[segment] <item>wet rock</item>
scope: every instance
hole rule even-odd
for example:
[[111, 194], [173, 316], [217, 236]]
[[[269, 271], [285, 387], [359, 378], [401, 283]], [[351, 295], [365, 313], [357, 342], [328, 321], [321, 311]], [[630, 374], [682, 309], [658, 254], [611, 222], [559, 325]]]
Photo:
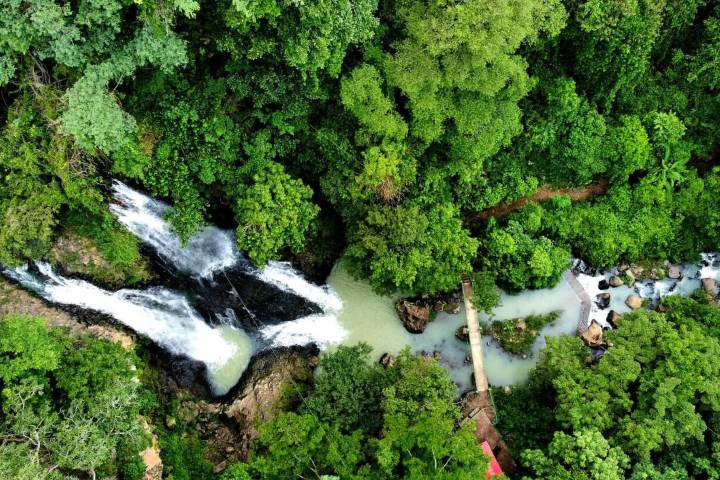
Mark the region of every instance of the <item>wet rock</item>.
[[615, 329], [619, 327], [620, 320], [622, 319], [622, 315], [617, 312], [613, 310], [611, 310], [608, 314], [606, 318], [606, 320], [610, 326]]
[[633, 294], [627, 297], [625, 302], [628, 307], [634, 310], [639, 309], [642, 305], [643, 300], [642, 299], [639, 295]]
[[611, 299], [611, 294], [606, 292], [606, 293], [597, 294], [595, 303], [600, 309], [604, 309], [609, 307]]
[[466, 364], [471, 364], [472, 362], [472, 358], [471, 354], [467, 354], [465, 357], [464, 362]]
[[379, 363], [382, 367], [386, 368], [391, 367], [395, 364], [396, 359], [394, 358], [396, 357], [389, 353], [385, 353], [379, 358]]
[[610, 278], [609, 283], [611, 287], [616, 288], [621, 286], [625, 283], [624, 282], [619, 276], [615, 276], [615, 275]]
[[422, 298], [408, 298], [398, 300], [395, 304], [396, 311], [405, 328], [411, 333], [422, 333], [425, 329], [430, 319], [431, 309], [427, 300]]
[[581, 338], [586, 345], [590, 347], [595, 348], [606, 347], [607, 343], [603, 337], [603, 329], [597, 322], [593, 321], [587, 330], [581, 334]]
[[433, 306], [433, 310], [438, 313], [443, 312], [447, 303], [443, 300], [437, 300]]
[[460, 310], [460, 304], [457, 302], [452, 301], [447, 303], [446, 303], [443, 310], [445, 313], [452, 314], [458, 314]]
[[227, 395], [228, 399], [222, 407], [222, 415], [235, 427], [239, 434], [232, 445], [238, 452], [241, 457], [245, 457], [251, 444], [258, 436], [257, 423], [268, 421], [277, 414], [281, 406], [281, 400], [289, 385], [308, 383], [312, 381], [313, 371], [318, 362], [318, 350], [314, 348], [296, 348], [278, 348], [265, 351], [254, 357], [240, 384]]
[[464, 342], [468, 342], [469, 340], [469, 328], [465, 325], [460, 325], [462, 326], [458, 327], [455, 333], [456, 338]]
[[717, 284], [715, 279], [711, 278], [702, 278], [701, 281], [703, 290], [707, 293], [714, 296], [717, 292]]
[[598, 288], [601, 290], [606, 290], [610, 288], [610, 286], [607, 280], [605, 279], [601, 279], [598, 284]]
[[625, 277], [625, 282], [628, 287], [633, 287], [635, 283], [636, 279], [632, 271], [628, 270], [624, 273]]
[[682, 276], [682, 271], [680, 266], [675, 264], [671, 264], [668, 268], [668, 272], [667, 273], [669, 278], [674, 279], [681, 279], [683, 275]]

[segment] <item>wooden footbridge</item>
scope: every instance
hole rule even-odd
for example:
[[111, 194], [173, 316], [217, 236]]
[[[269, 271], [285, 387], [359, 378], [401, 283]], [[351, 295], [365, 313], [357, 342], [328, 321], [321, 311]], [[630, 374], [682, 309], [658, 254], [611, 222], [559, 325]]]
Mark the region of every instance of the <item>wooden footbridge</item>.
[[468, 328], [475, 383], [476, 391], [481, 392], [488, 392], [488, 383], [484, 368], [484, 363], [482, 351], [482, 343], [478, 317], [477, 311], [474, 306], [472, 301], [473, 295], [473, 288], [471, 280], [467, 275], [463, 275], [462, 282], [462, 290], [467, 324]]
[[475, 391], [466, 396], [463, 410], [464, 417], [475, 422], [475, 434], [478, 445], [486, 444], [491, 450], [505, 473], [510, 474], [515, 470], [516, 466], [507, 446], [494, 426], [496, 413], [484, 366], [481, 334], [477, 310], [472, 302], [473, 296], [473, 288], [471, 280], [466, 274], [462, 276], [462, 290], [472, 358], [475, 384]]

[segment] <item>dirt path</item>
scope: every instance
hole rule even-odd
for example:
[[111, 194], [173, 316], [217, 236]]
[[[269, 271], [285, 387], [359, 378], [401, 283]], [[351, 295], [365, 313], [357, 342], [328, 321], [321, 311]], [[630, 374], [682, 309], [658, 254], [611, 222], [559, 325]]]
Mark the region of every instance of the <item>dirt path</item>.
[[502, 203], [489, 208], [468, 218], [469, 222], [473, 222], [487, 219], [491, 217], [501, 217], [509, 214], [521, 208], [529, 202], [533, 201], [537, 202], [551, 199], [556, 196], [561, 195], [569, 195], [573, 201], [582, 201], [602, 193], [606, 191], [609, 185], [608, 180], [604, 180], [597, 183], [581, 188], [569, 188], [553, 189], [547, 185], [542, 186], [539, 190], [532, 195], [507, 203]]

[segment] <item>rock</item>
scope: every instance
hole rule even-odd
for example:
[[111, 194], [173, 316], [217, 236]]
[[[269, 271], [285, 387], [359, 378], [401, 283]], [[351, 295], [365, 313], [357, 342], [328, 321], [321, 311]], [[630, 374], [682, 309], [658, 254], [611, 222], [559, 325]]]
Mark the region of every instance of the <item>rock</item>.
[[606, 290], [610, 288], [610, 286], [607, 280], [605, 279], [601, 279], [598, 284], [598, 288], [601, 290]]
[[617, 312], [611, 309], [606, 318], [606, 320], [614, 329], [618, 328], [620, 320], [622, 319], [622, 315], [621, 315]]
[[521, 332], [525, 331], [527, 328], [527, 324], [525, 320], [526, 319], [521, 318], [515, 321], [515, 329]]
[[455, 314], [459, 313], [460, 309], [460, 304], [457, 302], [447, 302], [444, 307], [443, 311], [446, 313], [451, 314]]
[[628, 307], [634, 310], [635, 310], [641, 307], [643, 302], [642, 298], [638, 295], [637, 294], [633, 294], [628, 296], [625, 302]]
[[668, 268], [668, 277], [672, 279], [681, 279], [683, 275], [682, 276], [682, 271], [680, 266], [675, 264], [671, 264]]
[[431, 310], [427, 300], [419, 298], [398, 300], [395, 305], [398, 315], [404, 326], [410, 333], [422, 333], [425, 329], [430, 319]]
[[228, 462], [227, 460], [224, 460], [214, 466], [213, 469], [213, 473], [218, 474], [222, 472], [227, 468]]
[[701, 280], [703, 289], [705, 292], [711, 295], [715, 296], [717, 292], [717, 284], [715, 279], [711, 278], [702, 278]]
[[624, 274], [625, 274], [625, 283], [626, 283], [628, 287], [632, 287], [634, 284], [636, 280], [634, 275], [631, 270], [627, 270]]
[[601, 293], [596, 296], [596, 300], [595, 302], [597, 306], [601, 309], [604, 309], [610, 306], [611, 294], [609, 293]]
[[278, 413], [282, 399], [290, 385], [307, 383], [312, 381], [314, 369], [318, 362], [318, 351], [316, 347], [284, 347], [264, 351], [254, 357], [244, 376], [243, 381], [228, 394], [229, 400], [222, 406], [222, 414], [235, 428], [240, 434], [230, 445], [236, 449], [241, 458], [245, 458], [250, 446], [258, 436], [257, 425], [272, 418]]
[[446, 304], [447, 303], [443, 300], [438, 300], [434, 303], [433, 310], [438, 313], [439, 313], [444, 311]]
[[616, 288], [621, 286], [625, 283], [624, 282], [619, 276], [615, 276], [615, 275], [610, 278], [609, 283], [611, 287]]
[[394, 356], [389, 353], [385, 353], [380, 357], [379, 362], [382, 367], [386, 368], [390, 367], [394, 365], [396, 360]]
[[593, 348], [605, 347], [607, 344], [603, 338], [603, 329], [597, 322], [593, 321], [587, 330], [581, 334], [581, 338], [586, 345]]
[[469, 340], [469, 330], [466, 324], [459, 326], [455, 333], [456, 338], [464, 342], [468, 342]]
[[142, 480], [162, 480], [163, 464], [160, 455], [160, 449], [158, 439], [156, 435], [152, 433], [151, 428], [147, 421], [143, 421], [143, 429], [148, 436], [149, 434], [151, 441], [151, 445], [147, 448], [139, 453], [145, 468]]
[[467, 364], [471, 364], [472, 362], [472, 358], [471, 354], [467, 354], [464, 360], [464, 363]]

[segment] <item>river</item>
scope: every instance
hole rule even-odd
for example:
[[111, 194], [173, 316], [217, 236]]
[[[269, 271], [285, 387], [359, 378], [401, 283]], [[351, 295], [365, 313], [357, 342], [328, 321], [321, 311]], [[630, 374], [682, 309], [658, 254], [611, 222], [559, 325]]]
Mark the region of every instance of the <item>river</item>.
[[[285, 262], [271, 262], [261, 270], [254, 269], [236, 248], [232, 232], [209, 226], [183, 246], [164, 218], [170, 206], [114, 181], [112, 211], [121, 223], [152, 249], [174, 276], [185, 281], [141, 289], [104, 290], [84, 280], [62, 277], [45, 262], [3, 271], [5, 275], [49, 301], [60, 305], [72, 305], [105, 314], [176, 355], [184, 355], [205, 365], [209, 384], [216, 395], [222, 395], [235, 385], [255, 352], [271, 347], [315, 343], [325, 351], [363, 341], [373, 347], [376, 358], [386, 352], [397, 353], [408, 344], [413, 352], [440, 352], [440, 361], [448, 370], [462, 392], [471, 387], [471, 366], [465, 362], [469, 347], [454, 337], [455, 330], [464, 323], [464, 311], [457, 314], [439, 313], [423, 334], [411, 334], [405, 330], [394, 311], [394, 297], [377, 295], [365, 282], [352, 278], [340, 262], [335, 265], [325, 285], [314, 285]], [[503, 294], [491, 317], [497, 321], [560, 310], [560, 318], [543, 329], [528, 358], [523, 359], [506, 353], [494, 342], [484, 339], [483, 348], [486, 372], [491, 385], [504, 386], [524, 381], [537, 361], [539, 351], [545, 344], [544, 337], [576, 333], [581, 304], [571, 288], [563, 279], [555, 288], [525, 291], [515, 295]], [[715, 255], [705, 255], [702, 263], [684, 265], [684, 279], [639, 283], [632, 289], [623, 286], [612, 290], [612, 308], [621, 313], [628, 310], [622, 301], [633, 291], [654, 299], [669, 294], [687, 294], [699, 286], [699, 277], [718, 277], [720, 263]], [[609, 277], [612, 271], [591, 276], [582, 274], [577, 276], [593, 299], [598, 291], [598, 282]], [[591, 316], [603, 324], [608, 311], [594, 307]]]

